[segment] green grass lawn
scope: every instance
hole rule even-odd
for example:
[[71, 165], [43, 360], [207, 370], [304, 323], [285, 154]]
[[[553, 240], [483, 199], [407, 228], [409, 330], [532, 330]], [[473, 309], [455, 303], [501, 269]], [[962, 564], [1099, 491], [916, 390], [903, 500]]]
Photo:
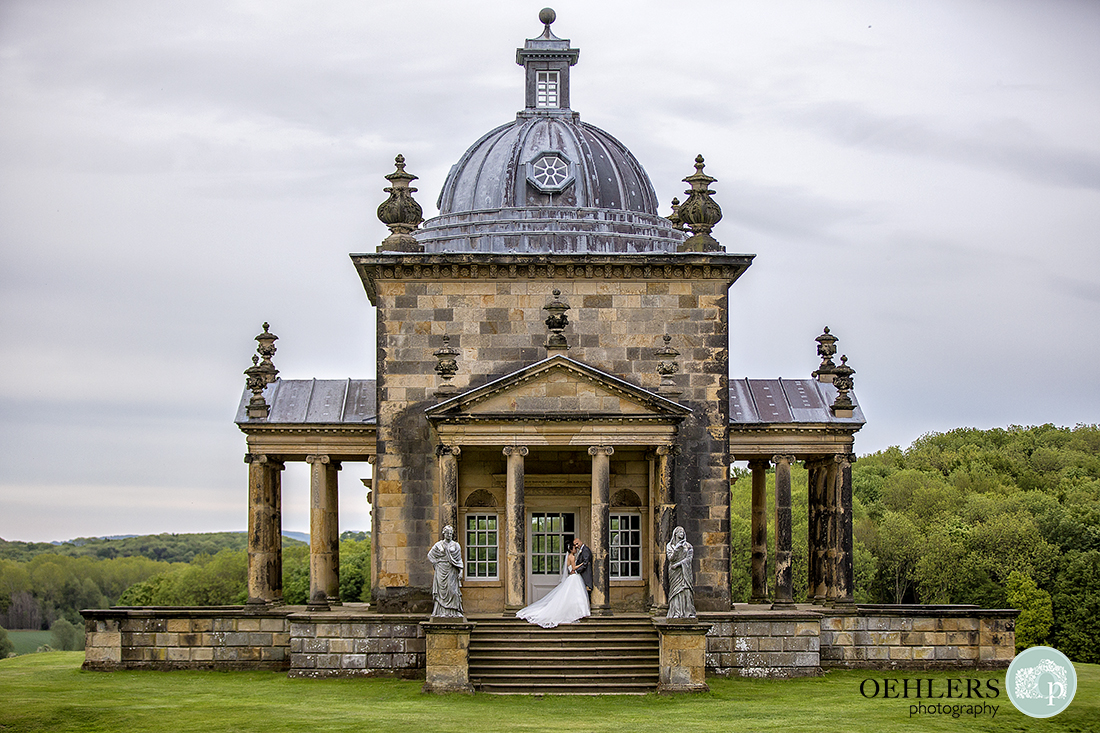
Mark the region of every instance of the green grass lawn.
[[39, 646], [51, 644], [51, 632], [47, 630], [7, 630], [8, 638], [12, 641], [16, 654], [30, 654], [35, 652]]
[[995, 717], [909, 716], [910, 700], [864, 699], [858, 692], [862, 679], [903, 676], [873, 672], [833, 672], [821, 678], [785, 681], [712, 679], [710, 694], [664, 697], [557, 697], [431, 696], [420, 693], [421, 683], [390, 680], [291, 680], [281, 673], [239, 672], [81, 672], [81, 652], [53, 652], [0, 660], [0, 731], [86, 731], [259, 732], [381, 731], [471, 733], [524, 731], [671, 733], [682, 731], [844, 731], [876, 733], [895, 730], [932, 731], [1100, 731], [1100, 665], [1077, 665], [1079, 688], [1069, 709], [1053, 719], [1034, 720], [1017, 712], [1005, 696], [1003, 672], [959, 673], [919, 673], [943, 686], [946, 678], [996, 679], [1001, 696], [988, 700], [961, 700], [963, 704], [984, 702], [999, 707]]

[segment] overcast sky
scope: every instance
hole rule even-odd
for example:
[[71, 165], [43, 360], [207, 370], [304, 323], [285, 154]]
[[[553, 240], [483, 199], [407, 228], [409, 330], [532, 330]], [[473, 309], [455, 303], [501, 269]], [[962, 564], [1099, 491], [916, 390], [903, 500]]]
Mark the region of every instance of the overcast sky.
[[[447, 171], [472, 142], [522, 109], [522, 69], [514, 64], [516, 46], [540, 33], [539, 5], [514, 2], [0, 0], [0, 538], [37, 541], [106, 534], [237, 530], [246, 528], [245, 440], [232, 421], [262, 321], [280, 336], [275, 363], [285, 378], [374, 377], [373, 313], [347, 254], [372, 251], [387, 232], [374, 216], [395, 154], [404, 153], [429, 217]], [[806, 378], [817, 363], [814, 338], [829, 324], [854, 369], [856, 390], [869, 421], [855, 443], [860, 455], [952, 427], [1100, 423], [1100, 5], [1090, 0], [863, 2], [588, 2], [556, 1], [555, 33], [583, 50], [572, 75], [572, 108], [625, 143], [647, 169], [666, 213], [697, 153], [704, 154], [725, 217], [713, 233], [729, 250], [758, 256], [730, 293], [732, 376]], [[346, 465], [341, 475], [341, 529], [366, 529], [365, 465]], [[308, 530], [306, 472], [293, 464], [284, 475], [285, 529]]]

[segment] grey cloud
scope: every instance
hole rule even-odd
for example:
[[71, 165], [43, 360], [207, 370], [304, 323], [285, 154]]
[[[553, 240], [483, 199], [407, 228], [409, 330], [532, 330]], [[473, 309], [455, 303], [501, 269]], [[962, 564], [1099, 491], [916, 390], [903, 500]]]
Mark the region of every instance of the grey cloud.
[[802, 125], [819, 130], [845, 146], [924, 157], [932, 157], [963, 165], [1008, 172], [1030, 181], [1074, 188], [1100, 189], [1100, 153], [1089, 150], [1064, 147], [1040, 138], [1035, 132], [1020, 123], [1008, 123], [984, 135], [977, 132], [963, 134], [939, 129], [932, 120], [911, 115], [891, 115], [872, 112], [867, 106], [849, 102], [830, 102], [803, 108], [792, 116]]

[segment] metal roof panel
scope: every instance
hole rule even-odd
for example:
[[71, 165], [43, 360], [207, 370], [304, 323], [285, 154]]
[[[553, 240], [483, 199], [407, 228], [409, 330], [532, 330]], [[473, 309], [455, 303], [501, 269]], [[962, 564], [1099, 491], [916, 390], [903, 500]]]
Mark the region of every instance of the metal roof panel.
[[749, 380], [749, 388], [755, 404], [757, 412], [762, 422], [771, 423], [788, 423], [794, 421], [780, 379], [762, 380], [757, 380]]
[[305, 423], [333, 423], [342, 421], [344, 402], [347, 391], [347, 380], [314, 380], [305, 417]]

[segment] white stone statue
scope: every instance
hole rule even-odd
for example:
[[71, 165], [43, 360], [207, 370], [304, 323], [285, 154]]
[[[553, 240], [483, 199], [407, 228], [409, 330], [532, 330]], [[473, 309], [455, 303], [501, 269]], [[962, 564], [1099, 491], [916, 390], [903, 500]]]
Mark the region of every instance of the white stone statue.
[[461, 548], [458, 542], [454, 540], [455, 530], [450, 524], [442, 529], [442, 539], [433, 545], [426, 558], [434, 565], [432, 592], [434, 602], [433, 617], [464, 618], [461, 599], [460, 582], [464, 567]]
[[668, 609], [666, 619], [684, 618], [696, 618], [696, 613], [693, 597], [693, 547], [686, 541], [686, 533], [682, 526], [678, 526], [673, 529], [672, 538], [666, 547], [668, 586]]

